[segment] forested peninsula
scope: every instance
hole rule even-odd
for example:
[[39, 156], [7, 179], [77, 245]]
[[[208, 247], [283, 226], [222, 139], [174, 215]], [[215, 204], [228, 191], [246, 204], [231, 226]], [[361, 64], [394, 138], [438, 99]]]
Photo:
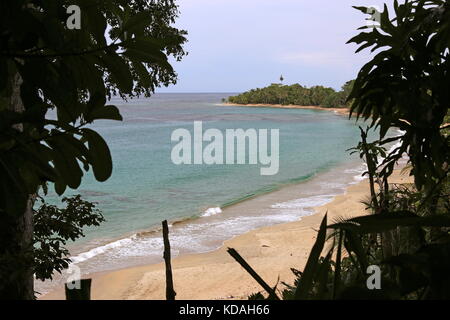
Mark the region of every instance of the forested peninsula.
[[235, 96], [231, 96], [223, 100], [223, 103], [249, 105], [253, 104], [276, 105], [280, 105], [315, 106], [325, 108], [347, 108], [349, 104], [347, 99], [353, 87], [354, 79], [345, 83], [339, 92], [332, 88], [319, 85], [310, 87], [303, 86], [299, 84], [287, 85], [273, 83], [269, 87], [253, 89]]

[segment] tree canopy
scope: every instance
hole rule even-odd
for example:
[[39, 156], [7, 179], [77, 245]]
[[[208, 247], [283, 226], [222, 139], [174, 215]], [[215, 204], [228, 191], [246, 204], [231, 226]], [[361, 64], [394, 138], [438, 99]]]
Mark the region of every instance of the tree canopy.
[[[449, 57], [450, 35], [450, 11], [448, 2], [439, 0], [423, 1], [409, 1], [399, 5], [398, 1], [394, 2], [395, 17], [391, 19], [386, 5], [381, 15], [381, 28], [370, 29], [370, 32], [363, 32], [348, 41], [360, 45], [358, 51], [369, 48], [378, 54], [360, 70], [349, 98], [353, 100], [351, 112], [365, 119], [371, 119], [371, 127], [380, 127], [380, 139], [384, 138], [389, 128], [396, 127], [405, 133], [396, 139], [402, 144], [386, 160], [386, 172], [391, 172], [394, 165], [404, 152], [408, 153], [412, 166], [412, 172], [419, 190], [423, 187], [428, 191], [432, 188], [436, 181], [441, 180], [448, 174], [449, 158], [449, 138], [443, 135], [441, 127], [448, 112], [450, 97], [450, 61]], [[367, 8], [357, 7], [363, 13]]]
[[[325, 214], [307, 262], [302, 272], [292, 269], [297, 279], [282, 292], [283, 299], [411, 299], [448, 300], [450, 296], [450, 204], [449, 150], [450, 138], [448, 130], [450, 68], [450, 3], [446, 1], [406, 0], [401, 4], [394, 0], [395, 16], [391, 18], [386, 5], [381, 15], [380, 28], [367, 27], [350, 41], [360, 45], [357, 52], [369, 48], [376, 52], [372, 60], [361, 69], [353, 85], [346, 86], [343, 91], [352, 91], [347, 99], [353, 114], [368, 121], [369, 127], [361, 130], [361, 141], [353, 151], [359, 153], [368, 166], [364, 174], [369, 176], [370, 198], [364, 202], [366, 210], [359, 216], [348, 219], [343, 213], [329, 225]], [[390, 184], [392, 171], [406, 152], [410, 158], [405, 170], [413, 175], [415, 183], [405, 184]], [[380, 136], [372, 142], [368, 142], [368, 131], [379, 127]], [[386, 138], [388, 129], [402, 129], [398, 137]], [[385, 146], [396, 142], [398, 146], [389, 153]], [[379, 286], [375, 288], [371, 274], [377, 275]], [[374, 12], [365, 7], [355, 7], [364, 13]], [[263, 294], [251, 295], [251, 299], [264, 299]], [[267, 296], [271, 298], [275, 289], [267, 290]]]
[[[173, 1], [142, 1], [106, 0], [93, 5], [88, 0], [68, 1], [41, 1], [19, 0], [1, 4], [0, 81], [0, 133], [0, 167], [1, 183], [0, 212], [19, 213], [23, 211], [27, 195], [36, 191], [37, 187], [45, 181], [54, 182], [56, 192], [61, 195], [67, 187], [76, 188], [80, 185], [83, 170], [92, 168], [97, 180], [104, 181], [111, 175], [112, 169], [111, 159], [107, 145], [95, 131], [82, 127], [98, 119], [120, 120], [121, 116], [116, 107], [106, 104], [108, 98], [114, 95], [130, 98], [140, 95], [149, 96], [157, 86], [176, 83], [176, 74], [168, 61], [168, 55], [180, 59], [185, 53], [182, 47], [186, 32], [171, 26], [178, 14], [177, 8]], [[10, 82], [18, 74], [22, 80], [20, 91], [24, 109], [22, 113], [8, 108], [12, 87]], [[81, 30], [66, 29], [67, 14], [65, 8], [76, 3], [81, 9]], [[45, 117], [52, 108], [57, 112], [56, 121]], [[22, 124], [23, 131], [14, 130], [15, 124]]]
[[[85, 171], [92, 170], [97, 181], [105, 181], [112, 174], [112, 159], [107, 143], [96, 131], [85, 126], [99, 119], [122, 120], [120, 113], [116, 107], [107, 103], [109, 97], [118, 96], [125, 99], [151, 95], [156, 87], [176, 83], [177, 76], [168, 59], [180, 60], [186, 53], [183, 48], [186, 41], [186, 31], [175, 28], [173, 24], [179, 13], [176, 3], [170, 0], [105, 0], [101, 1], [81, 0], [60, 1], [48, 0], [0, 1], [0, 253], [0, 293], [18, 298], [23, 297], [21, 290], [14, 291], [22, 281], [12, 275], [11, 268], [30, 267], [32, 259], [25, 257], [25, 250], [32, 251], [28, 244], [21, 243], [24, 231], [23, 222], [24, 212], [30, 204], [30, 195], [35, 194], [40, 186], [51, 182], [57, 194], [62, 195], [68, 187], [75, 190], [80, 184]], [[68, 6], [77, 6], [80, 10], [80, 28], [68, 28], [68, 20], [72, 18]], [[49, 116], [52, 109], [56, 117]], [[32, 229], [28, 220], [28, 232]]]

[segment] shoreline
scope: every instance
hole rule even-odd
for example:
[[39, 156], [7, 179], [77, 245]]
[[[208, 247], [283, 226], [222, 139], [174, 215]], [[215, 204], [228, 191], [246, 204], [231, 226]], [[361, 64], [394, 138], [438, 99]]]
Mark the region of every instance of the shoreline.
[[349, 116], [350, 112], [348, 108], [328, 108], [317, 106], [310, 106], [292, 105], [270, 104], [245, 104], [227, 103], [223, 103], [219, 105], [226, 106], [230, 106], [251, 107], [268, 107], [272, 108], [289, 109], [302, 109], [317, 110], [321, 110], [332, 111], [340, 115], [344, 115]]
[[[275, 285], [279, 276], [280, 282], [293, 283], [294, 277], [289, 268], [303, 269], [311, 248], [315, 240], [316, 233], [324, 213], [328, 212], [330, 222], [341, 216], [348, 217], [358, 215], [364, 212], [364, 205], [359, 202], [369, 194], [368, 181], [364, 180], [348, 187], [343, 195], [338, 195], [328, 204], [314, 208], [314, 214], [303, 217], [298, 221], [279, 224], [260, 228], [250, 231], [226, 241], [219, 249], [205, 253], [187, 254], [173, 258], [172, 263], [175, 289], [177, 293], [177, 299], [246, 299], [249, 294], [262, 291], [258, 285], [226, 252], [227, 247], [234, 247], [270, 285]], [[165, 274], [164, 263], [156, 263], [147, 265], [91, 274], [83, 277], [93, 278], [92, 299], [165, 299]], [[44, 295], [39, 299], [64, 299], [64, 288], [59, 288]], [[400, 169], [396, 169], [391, 178], [392, 183], [406, 183], [411, 179], [407, 176], [400, 176]]]

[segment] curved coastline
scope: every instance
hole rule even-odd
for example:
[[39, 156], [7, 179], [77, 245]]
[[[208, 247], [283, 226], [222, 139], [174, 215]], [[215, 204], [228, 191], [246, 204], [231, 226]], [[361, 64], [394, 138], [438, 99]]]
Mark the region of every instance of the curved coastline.
[[[143, 239], [148, 242], [148, 237], [157, 238], [160, 227], [156, 225], [154, 228], [139, 230], [129, 237], [113, 239], [104, 242], [97, 246], [88, 249], [87, 252], [82, 252], [74, 255], [77, 261], [82, 262], [92, 258], [90, 255], [99, 255], [93, 260], [101, 261], [102, 257], [106, 255], [98, 248], [107, 250], [111, 249], [116, 252], [118, 247], [125, 245], [120, 251], [124, 251], [129, 247], [135, 251], [144, 247], [131, 248], [135, 245], [135, 240], [140, 241]], [[273, 186], [264, 190], [258, 190], [256, 192], [220, 205], [227, 212], [232, 207], [238, 206], [240, 209], [244, 203], [254, 199], [258, 202], [263, 197], [268, 194], [272, 194], [295, 185], [301, 185], [309, 180], [314, 179], [315, 176], [319, 175], [324, 172], [321, 169], [319, 172], [315, 172], [311, 175], [299, 177], [282, 185]], [[209, 252], [218, 250], [218, 248], [223, 247], [224, 243], [249, 232], [249, 230], [258, 230], [263, 224], [263, 227], [285, 223], [293, 220], [281, 221], [283, 220], [272, 221], [249, 228], [250, 221], [243, 219], [247, 224], [244, 229], [240, 224], [237, 231], [223, 239], [216, 241], [213, 248], [210, 242], [207, 249], [203, 250], [193, 250], [187, 251], [183, 249], [173, 255], [181, 258], [194, 254], [201, 254], [201, 252]], [[159, 255], [151, 254], [153, 260], [150, 264], [148, 260], [143, 262], [143, 259], [136, 259], [127, 265], [121, 264], [112, 264], [105, 262], [106, 268], [94, 268], [94, 270], [88, 268], [86, 273], [89, 275], [100, 273], [104, 273], [115, 272], [106, 270], [118, 270], [138, 267], [144, 265], [152, 265], [159, 261]], [[188, 229], [192, 224], [194, 228], [208, 219], [213, 219], [217, 220], [221, 219], [222, 214], [208, 216], [203, 220], [204, 216], [200, 214], [175, 220], [169, 222], [178, 229], [183, 228]], [[290, 106], [278, 106], [282, 108], [317, 109], [320, 107]], [[332, 170], [339, 166], [333, 165], [324, 169], [325, 171]], [[324, 190], [322, 196], [329, 197], [330, 193]], [[306, 216], [312, 214], [312, 212], [297, 218], [297, 220], [302, 219]], [[333, 109], [321, 108], [327, 111], [333, 111]], [[341, 193], [331, 194], [331, 198]], [[104, 261], [114, 262], [109, 259]], [[255, 218], [253, 216], [243, 218]], [[143, 252], [149, 252], [144, 248]], [[264, 107], [274, 107], [272, 105]], [[244, 211], [244, 215], [249, 212]], [[199, 240], [194, 237], [193, 240]], [[265, 217], [271, 219], [273, 217]], [[229, 224], [229, 228], [233, 227]], [[88, 264], [93, 265], [89, 261]], [[208, 231], [205, 228], [204, 232]], [[153, 259], [158, 257], [158, 260]], [[286, 201], [286, 199], [280, 201]]]
[[[333, 201], [325, 205], [316, 207], [313, 215], [307, 216], [298, 221], [260, 228], [235, 237], [227, 241], [217, 250], [205, 253], [185, 255], [174, 258], [172, 262], [177, 299], [246, 299], [249, 294], [261, 291], [257, 284], [227, 253], [227, 247], [234, 247], [260, 275], [271, 285], [282, 282], [291, 283], [295, 279], [289, 268], [303, 269], [312, 246], [315, 240], [317, 229], [323, 217], [327, 213], [330, 222], [340, 217], [348, 217], [365, 214], [365, 207], [361, 202], [369, 193], [368, 181], [365, 180], [347, 188], [346, 193], [335, 197]], [[93, 299], [151, 299], [162, 300], [165, 296], [165, 271], [163, 263], [153, 264], [107, 272], [98, 273], [89, 275], [93, 280], [92, 295]], [[413, 179], [397, 168], [391, 178], [393, 182], [398, 184], [411, 183]], [[40, 298], [44, 299], [64, 299], [64, 288], [59, 288]]]
[[[369, 194], [367, 179], [357, 184], [350, 186], [345, 193], [336, 197], [332, 202], [316, 208], [313, 215], [307, 216], [298, 221], [260, 228], [235, 237], [227, 241], [217, 250], [205, 253], [185, 255], [174, 258], [172, 262], [176, 289], [178, 299], [245, 299], [250, 294], [261, 290], [254, 281], [226, 252], [227, 247], [232, 247], [239, 251], [247, 260], [270, 285], [275, 285], [276, 281], [292, 282], [294, 278], [290, 271], [292, 267], [299, 269], [303, 268], [315, 239], [317, 229], [324, 214], [328, 213], [329, 222], [341, 216], [347, 217], [364, 214], [365, 208], [361, 200]], [[92, 299], [164, 299], [165, 289], [164, 263], [153, 264], [107, 272], [98, 273], [89, 275], [93, 280]], [[396, 169], [391, 179], [396, 183], [410, 183], [411, 178]], [[61, 287], [40, 298], [42, 299], [64, 299], [64, 291]]]
[[[186, 250], [186, 248], [177, 248], [180, 243], [179, 239], [172, 243], [174, 257], [211, 252], [220, 248], [225, 242], [248, 232], [259, 228], [298, 220], [313, 213], [313, 208], [318, 203], [322, 204], [331, 201], [333, 197], [343, 193], [345, 188], [333, 191], [329, 188], [323, 191], [320, 185], [325, 182], [329, 182], [331, 177], [333, 181], [338, 177], [337, 185], [350, 185], [356, 183], [356, 178], [363, 170], [356, 170], [346, 164], [329, 166], [311, 174], [287, 181], [283, 184], [272, 187], [221, 205], [222, 213], [210, 215], [201, 214], [169, 221], [172, 236], [176, 238], [181, 234], [187, 236], [186, 232], [192, 232], [193, 248]], [[101, 242], [73, 254], [71, 259], [77, 265], [88, 272], [81, 272], [83, 276], [157, 263], [161, 261], [160, 253], [155, 254], [155, 245], [162, 246], [160, 234], [161, 226], [156, 225], [148, 229], [137, 230], [120, 237]], [[125, 263], [111, 261], [109, 256], [115, 252], [127, 251], [127, 247], [133, 251], [139, 250], [147, 254], [148, 258], [131, 260]], [[60, 277], [56, 276], [54, 281], [38, 282], [37, 287], [44, 295], [52, 291], [63, 283]], [[302, 191], [311, 187], [316, 191], [301, 195]], [[227, 227], [226, 234], [217, 235], [217, 231]], [[206, 237], [202, 235], [198, 239], [199, 233], [211, 233], [212, 237]], [[347, 178], [342, 181], [341, 174], [345, 170]], [[208, 226], [212, 227], [216, 232], [211, 232]], [[152, 242], [150, 247], [142, 244]], [[281, 203], [289, 206], [277, 206]], [[266, 212], [260, 214], [261, 210]], [[226, 227], [221, 227], [222, 223]]]
[[[280, 184], [266, 186], [255, 191], [230, 200], [219, 205], [220, 210], [228, 210], [232, 207], [240, 205], [253, 199], [277, 192], [282, 192], [284, 190], [294, 186], [300, 186], [310, 181], [319, 175], [319, 176], [339, 167], [335, 165], [331, 165], [322, 168], [318, 168], [318, 170], [307, 175], [306, 175], [291, 179]], [[70, 257], [74, 263], [82, 262], [91, 258], [98, 254], [103, 253], [102, 247], [106, 250], [110, 248], [119, 247], [122, 243], [125, 244], [134, 239], [159, 236], [162, 228], [159, 223], [148, 228], [131, 231], [116, 238], [109, 239], [92, 247], [87, 247], [86, 249], [79, 252], [75, 251], [75, 254]], [[197, 213], [181, 217], [168, 220], [169, 226], [184, 227], [191, 223], [202, 223], [202, 219], [211, 215], [206, 213], [210, 208], [205, 208]]]
[[293, 105], [271, 104], [243, 104], [227, 103], [223, 103], [219, 105], [226, 106], [251, 107], [265, 107], [270, 108], [291, 109], [304, 109], [319, 110], [335, 112], [336, 114], [348, 116], [350, 115], [350, 112], [348, 108], [328, 108], [317, 106], [309, 106]]
[[[211, 267], [217, 271], [225, 267], [234, 270], [244, 283], [249, 287], [245, 289], [255, 293], [256, 286], [250, 281], [245, 280], [246, 275], [233, 267], [234, 262], [226, 253], [226, 247], [232, 246], [256, 261], [267, 259], [266, 252], [285, 252], [287, 256], [280, 260], [280, 266], [276, 259], [268, 264], [268, 268], [274, 272], [279, 272], [280, 279], [287, 282], [291, 281], [290, 267], [300, 267], [302, 259], [306, 258], [315, 235], [316, 223], [320, 223], [320, 214], [329, 209], [334, 212], [330, 217], [330, 219], [341, 214], [335, 212], [337, 209], [336, 204], [345, 199], [345, 211], [343, 215], [347, 216], [356, 210], [360, 211], [364, 208], [359, 202], [367, 192], [367, 184], [365, 180], [347, 188], [344, 194], [335, 196], [333, 200], [322, 206], [315, 207], [313, 213], [291, 222], [266, 226], [239, 234], [223, 242], [218, 249], [202, 253], [181, 254], [173, 259], [175, 272], [186, 272], [186, 262], [198, 277], [204, 277], [197, 273]], [[157, 299], [165, 297], [162, 288], [154, 288], [143, 279], [151, 275], [162, 279], [161, 287], [164, 283], [163, 272], [164, 266], [160, 263], [152, 263], [133, 267], [119, 268], [114, 271], [108, 271], [89, 274], [83, 277], [90, 277], [94, 278], [93, 295], [94, 299]], [[281, 236], [280, 241], [276, 240], [277, 246], [283, 243], [292, 251], [299, 250], [298, 255], [291, 252], [287, 253], [285, 249], [279, 248], [275, 251], [270, 244], [273, 239], [263, 239], [255, 240], [256, 236], [271, 230], [276, 230], [277, 237]], [[187, 291], [182, 295], [186, 298], [201, 299], [222, 299], [239, 296], [235, 293], [223, 296], [214, 295], [214, 290], [207, 295], [201, 295]], [[152, 288], [150, 293], [134, 295], [124, 292], [137, 285], [137, 277]], [[41, 299], [63, 299], [63, 291], [59, 286], [58, 288], [41, 297]], [[239, 297], [244, 298], [247, 291], [242, 288], [235, 288], [238, 283], [234, 283], [230, 292], [244, 292]], [[182, 277], [178, 280], [183, 288], [185, 282]], [[275, 277], [268, 270], [268, 279]], [[214, 281], [207, 276], [206, 283]], [[300, 257], [304, 257], [295, 262], [294, 257]], [[298, 249], [294, 249], [291, 245], [299, 245]], [[268, 243], [259, 246], [264, 240]], [[110, 290], [109, 285], [113, 285], [114, 289]], [[292, 227], [296, 232], [291, 233]], [[286, 236], [282, 235], [286, 231]], [[258, 255], [264, 253], [262, 257]], [[275, 258], [270, 256], [270, 260]], [[188, 294], [193, 294], [192, 298]], [[228, 275], [233, 278], [232, 274]], [[130, 275], [133, 279], [128, 278]]]

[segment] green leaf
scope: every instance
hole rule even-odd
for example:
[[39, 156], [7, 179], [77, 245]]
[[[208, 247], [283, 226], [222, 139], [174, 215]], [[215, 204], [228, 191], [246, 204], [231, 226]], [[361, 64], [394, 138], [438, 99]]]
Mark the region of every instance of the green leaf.
[[83, 141], [87, 142], [92, 165], [95, 178], [101, 182], [105, 181], [111, 176], [112, 172], [112, 159], [109, 148], [103, 138], [96, 132], [90, 129], [82, 129], [83, 137]]
[[79, 187], [83, 174], [77, 160], [77, 155], [80, 153], [67, 142], [64, 136], [56, 136], [52, 138], [47, 140], [48, 145], [53, 149], [53, 162], [56, 170], [60, 179], [58, 179], [60, 183], [67, 184], [71, 188], [75, 189]]
[[339, 290], [341, 283], [341, 266], [342, 250], [342, 246], [344, 234], [344, 230], [340, 230], [338, 234], [338, 244], [336, 257], [335, 270], [334, 274], [333, 291], [333, 299], [335, 299]]
[[351, 7], [357, 10], [367, 14], [368, 10], [368, 7], [360, 6], [353, 6]]
[[114, 80], [117, 84], [121, 91], [125, 93], [131, 93], [133, 86], [133, 79], [128, 64], [116, 54], [112, 52], [102, 57], [103, 64], [111, 74]]
[[320, 266], [318, 267], [317, 274], [315, 281], [315, 283], [317, 286], [317, 294], [315, 298], [321, 300], [329, 298], [328, 295], [329, 273], [331, 269], [331, 260], [333, 252], [333, 250], [330, 250], [324, 259], [320, 262]]
[[360, 238], [352, 232], [351, 231], [347, 231], [346, 230], [345, 235], [344, 245], [347, 251], [350, 255], [353, 251], [356, 255], [356, 257], [360, 266], [360, 270], [362, 275], [364, 275], [366, 271], [368, 264], [368, 263], [365, 251]]
[[450, 217], [443, 215], [431, 215], [424, 217], [418, 216], [410, 211], [398, 211], [394, 212], [389, 212], [373, 215], [358, 217], [346, 220], [343, 222], [330, 225], [328, 228], [337, 229], [342, 229], [361, 234], [374, 233], [380, 233], [399, 227], [410, 227], [414, 226], [429, 227], [450, 227]]
[[124, 24], [123, 28], [125, 32], [134, 33], [143, 33], [145, 27], [151, 22], [152, 18], [151, 13], [148, 11], [141, 11], [134, 15]]
[[[87, 17], [88, 23], [86, 23], [81, 27], [90, 27], [95, 38], [99, 46], [105, 46], [106, 44], [105, 33], [107, 25], [106, 19], [103, 13], [100, 8], [96, 5], [89, 5], [87, 10], [83, 8], [83, 12]], [[83, 18], [82, 21], [83, 24]]]
[[105, 106], [97, 107], [92, 110], [86, 117], [86, 121], [91, 122], [95, 120], [100, 120], [102, 119], [107, 120], [111, 120], [122, 121], [123, 119], [118, 108], [115, 106], [111, 105], [107, 105]]
[[311, 290], [313, 284], [314, 276], [317, 271], [319, 260], [326, 241], [327, 221], [327, 215], [326, 213], [320, 226], [316, 241], [312, 249], [300, 280], [300, 282], [295, 292], [295, 299], [307, 299]]

